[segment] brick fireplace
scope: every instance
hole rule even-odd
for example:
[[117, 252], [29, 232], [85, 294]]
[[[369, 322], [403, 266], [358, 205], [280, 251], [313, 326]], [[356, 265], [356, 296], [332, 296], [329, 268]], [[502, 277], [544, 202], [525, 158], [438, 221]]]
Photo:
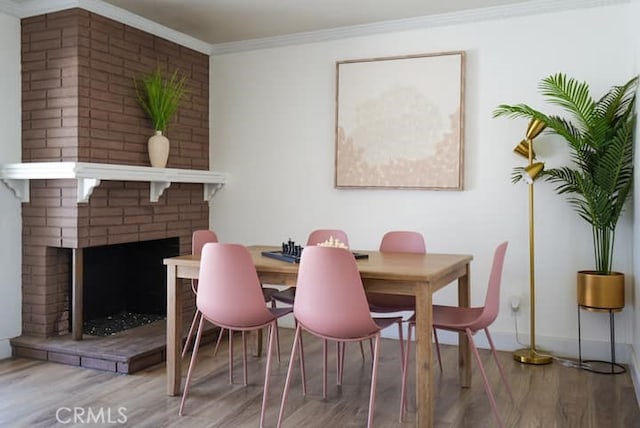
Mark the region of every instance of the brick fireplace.
[[[150, 123], [135, 100], [134, 77], [151, 72], [158, 65], [170, 71], [178, 69], [188, 76], [189, 93], [167, 135], [171, 141], [171, 150], [167, 167], [208, 171], [209, 123], [209, 59], [206, 55], [82, 9], [73, 9], [22, 19], [22, 162], [84, 162], [139, 166], [149, 166], [145, 143], [152, 132]], [[149, 182], [133, 181], [103, 181], [94, 190], [87, 203], [77, 203], [77, 181], [68, 179], [43, 179], [30, 181], [30, 201], [22, 206], [23, 236], [23, 310], [23, 335], [47, 337], [69, 333], [69, 292], [73, 254], [82, 249], [98, 246], [178, 237], [180, 254], [190, 253], [192, 231], [209, 227], [208, 201], [203, 200], [203, 184], [173, 183], [155, 203], [149, 200]], [[193, 310], [193, 298], [189, 287], [183, 287], [186, 313]]]

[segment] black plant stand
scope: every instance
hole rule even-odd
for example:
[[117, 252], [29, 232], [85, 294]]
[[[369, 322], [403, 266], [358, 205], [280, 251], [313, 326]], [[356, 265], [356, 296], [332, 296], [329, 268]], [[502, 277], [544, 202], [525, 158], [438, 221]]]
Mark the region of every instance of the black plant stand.
[[[580, 367], [588, 371], [601, 374], [621, 374], [626, 372], [626, 368], [622, 365], [616, 362], [615, 353], [615, 323], [614, 312], [620, 311], [620, 309], [606, 309], [594, 308], [581, 305], [578, 304], [578, 324], [579, 346], [579, 359]], [[592, 311], [609, 312], [610, 334], [611, 361], [593, 360], [582, 360], [581, 349], [581, 319], [580, 315], [581, 309]], [[592, 363], [595, 363], [603, 368], [593, 367]]]

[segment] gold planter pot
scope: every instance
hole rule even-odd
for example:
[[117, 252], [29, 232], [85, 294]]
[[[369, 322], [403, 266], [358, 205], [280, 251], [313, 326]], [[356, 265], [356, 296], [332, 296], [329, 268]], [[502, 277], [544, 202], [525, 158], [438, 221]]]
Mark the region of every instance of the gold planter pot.
[[613, 272], [609, 275], [604, 275], [594, 271], [578, 271], [577, 276], [577, 286], [578, 304], [586, 308], [596, 310], [620, 310], [625, 306], [624, 273]]

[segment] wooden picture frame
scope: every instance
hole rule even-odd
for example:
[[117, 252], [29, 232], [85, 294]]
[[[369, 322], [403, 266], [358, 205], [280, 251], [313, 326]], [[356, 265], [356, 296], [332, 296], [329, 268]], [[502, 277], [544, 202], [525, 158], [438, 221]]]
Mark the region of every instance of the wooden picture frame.
[[463, 190], [464, 75], [465, 55], [463, 51], [342, 61], [337, 62], [335, 157], [335, 188], [404, 188], [450, 190]]

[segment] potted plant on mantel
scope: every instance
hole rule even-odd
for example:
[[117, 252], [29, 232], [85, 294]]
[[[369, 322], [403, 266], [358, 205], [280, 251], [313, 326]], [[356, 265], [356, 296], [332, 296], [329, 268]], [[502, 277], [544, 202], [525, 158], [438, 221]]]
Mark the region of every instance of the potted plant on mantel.
[[[521, 117], [539, 120], [546, 125], [546, 132], [563, 137], [568, 145], [573, 165], [544, 170], [539, 175], [549, 181], [557, 184], [556, 193], [568, 195], [568, 200], [579, 216], [592, 226], [595, 270], [579, 271], [577, 285], [578, 305], [593, 309], [621, 310], [624, 306], [624, 274], [612, 271], [616, 226], [627, 201], [630, 197], [633, 180], [633, 155], [635, 120], [635, 95], [638, 77], [634, 77], [622, 86], [614, 86], [606, 94], [596, 101], [591, 96], [588, 84], [558, 73], [541, 80], [538, 89], [549, 103], [559, 106], [572, 116], [573, 122], [560, 116], [544, 114], [524, 104], [512, 105], [500, 105], [494, 112], [494, 116]], [[522, 177], [515, 174], [514, 181]]]
[[164, 168], [167, 162], [169, 151], [169, 141], [165, 135], [169, 122], [177, 110], [181, 101], [187, 93], [186, 82], [186, 76], [179, 74], [178, 70], [174, 71], [170, 78], [166, 80], [159, 66], [152, 73], [142, 77], [139, 82], [134, 78], [137, 101], [150, 118], [156, 133], [148, 139], [148, 149], [151, 167]]

